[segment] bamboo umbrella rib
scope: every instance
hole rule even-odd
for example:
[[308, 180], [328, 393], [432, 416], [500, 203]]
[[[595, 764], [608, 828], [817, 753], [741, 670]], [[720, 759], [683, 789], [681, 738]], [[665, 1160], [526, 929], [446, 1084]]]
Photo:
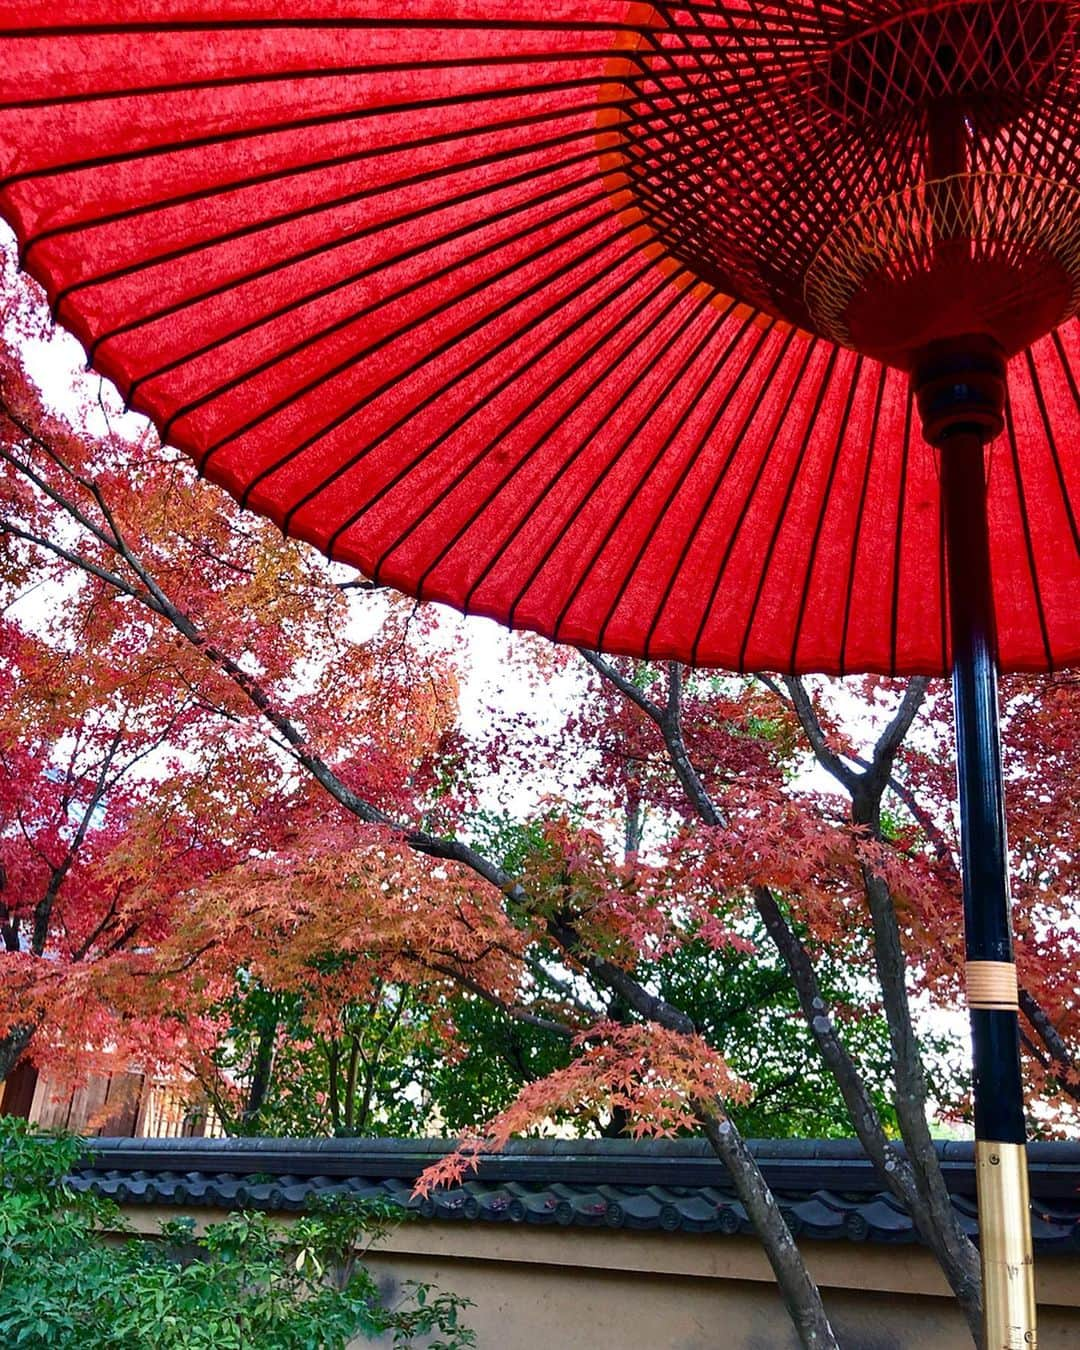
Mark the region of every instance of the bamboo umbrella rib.
[[[486, 216], [482, 224], [485, 231], [498, 224], [556, 202], [560, 208], [491, 241], [477, 245], [465, 255], [436, 268], [417, 270], [410, 280], [363, 307], [347, 312], [332, 323], [306, 331], [295, 343], [284, 346], [257, 364], [240, 370], [174, 410], [162, 430], [168, 435], [177, 421], [286, 360], [305, 345], [322, 340], [359, 321], [380, 306], [401, 301], [474, 263], [488, 258], [547, 229], [588, 212], [587, 226], [597, 223], [594, 208], [604, 202], [605, 194], [601, 188], [583, 197], [575, 197], [574, 191], [596, 182], [591, 174], [560, 182], [534, 196]], [[131, 383], [129, 400], [139, 387], [282, 317], [293, 315], [317, 301], [355, 287], [358, 282], [375, 278], [379, 274], [456, 240], [471, 240], [481, 232], [475, 219], [467, 224], [357, 269], [338, 281], [302, 295], [251, 322], [242, 325], [148, 373]], [[515, 187], [546, 177], [549, 171], [521, 176]], [[463, 196], [457, 204], [465, 204], [472, 196]], [[562, 163], [559, 168], [575, 167], [572, 163]], [[453, 302], [464, 298], [459, 292]]]
[[[555, 268], [485, 313], [461, 331], [455, 331], [432, 351], [422, 353], [407, 367], [388, 376], [377, 389], [347, 407], [304, 440], [261, 470], [251, 481], [245, 493], [245, 500], [265, 481], [342, 424], [366, 410], [377, 397], [408, 376], [429, 367], [440, 356], [450, 353], [466, 339], [522, 307], [524, 302], [552, 289], [552, 283], [567, 279], [609, 251], [620, 237], [606, 234], [586, 248], [557, 264]], [[564, 307], [571, 300], [577, 299], [599, 280], [596, 270], [591, 269], [568, 293], [556, 292], [537, 316], [526, 313], [508, 336], [504, 336], [490, 352], [484, 352], [458, 371], [405, 415], [410, 418], [446, 389], [521, 338], [539, 320]], [[320, 389], [326, 378], [320, 375], [277, 405], [261, 413], [208, 450], [201, 467], [228, 444], [302, 396]], [[331, 473], [322, 477], [291, 506], [288, 519], [344, 474], [353, 469], [369, 452], [367, 445], [337, 465]], [[596, 220], [590, 220], [555, 238], [529, 256], [533, 262], [576, 242], [598, 228]], [[467, 291], [464, 296], [457, 294], [422, 316], [421, 323], [457, 306], [473, 292]], [[520, 261], [507, 262], [496, 276], [497, 280], [512, 278], [520, 269]], [[329, 378], [356, 364], [361, 357], [352, 353], [339, 367], [328, 372]], [[492, 279], [488, 276], [475, 284], [476, 294], [489, 289]], [[379, 342], [379, 346], [401, 337], [401, 328]], [[646, 268], [642, 267], [639, 276], [645, 276]]]
[[[618, 315], [618, 326], [602, 330], [597, 338], [566, 348], [574, 354], [568, 365], [557, 367], [546, 383], [540, 382], [531, 398], [520, 406], [512, 419], [499, 425], [497, 439], [508, 437], [542, 406], [556, 387], [580, 372], [607, 347], [616, 349], [596, 363], [593, 388], [599, 387], [622, 361], [640, 353], [633, 342], [623, 342], [624, 330], [645, 337], [634, 324], [658, 298], [668, 302], [660, 314], [670, 313], [676, 308], [663, 286], [654, 283], [627, 313]], [[581, 295], [596, 290], [588, 308], [569, 325], [559, 328], [538, 347], [530, 347], [520, 365], [512, 366], [484, 397], [480, 404], [469, 403], [458, 425], [463, 425], [487, 404], [528, 377], [547, 356], [572, 342], [594, 321], [608, 311], [620, 279], [593, 275], [582, 283]], [[424, 504], [423, 517], [436, 510], [471, 471], [483, 462], [494, 446], [490, 440], [475, 447], [470, 443], [471, 456], [458, 474], [449, 477], [432, 499]], [[375, 563], [374, 576], [383, 577], [392, 554], [405, 542], [410, 526], [392, 540]], [[442, 436], [427, 446], [403, 470], [394, 485], [420, 464], [448, 437]], [[488, 503], [482, 500], [474, 509], [473, 517], [465, 520], [450, 542], [456, 542]], [[537, 437], [526, 454], [532, 455], [544, 448], [544, 436]], [[548, 314], [558, 318], [564, 306], [557, 303], [549, 307]], [[418, 581], [420, 594], [431, 570], [431, 563]], [[355, 523], [350, 516], [339, 530], [339, 535]], [[645, 275], [643, 269], [634, 279]]]
[[832, 451], [829, 471], [821, 494], [819, 510], [813, 532], [793, 634], [789, 667], [793, 671], [798, 669], [799, 646], [805, 620], [818, 551], [824, 536], [829, 507], [833, 497], [833, 488], [854, 404], [858, 391], [866, 360], [859, 355], [848, 383], [848, 390]]

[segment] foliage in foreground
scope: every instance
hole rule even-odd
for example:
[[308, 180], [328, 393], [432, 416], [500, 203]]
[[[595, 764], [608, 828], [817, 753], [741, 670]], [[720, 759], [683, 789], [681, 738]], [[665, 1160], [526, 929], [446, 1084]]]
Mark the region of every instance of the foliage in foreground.
[[424, 1344], [432, 1350], [461, 1350], [475, 1343], [473, 1333], [458, 1325], [462, 1300], [422, 1285], [408, 1286], [400, 1303], [387, 1307], [371, 1274], [356, 1259], [357, 1246], [386, 1232], [390, 1210], [356, 1203], [328, 1206], [283, 1229], [260, 1213], [238, 1213], [198, 1234], [191, 1219], [163, 1223], [160, 1240], [112, 1237], [127, 1227], [113, 1203], [73, 1192], [62, 1180], [85, 1150], [79, 1139], [34, 1134], [22, 1121], [0, 1117], [3, 1174], [0, 1187], [0, 1343], [29, 1350], [237, 1350], [341, 1350], [357, 1335], [398, 1347]]

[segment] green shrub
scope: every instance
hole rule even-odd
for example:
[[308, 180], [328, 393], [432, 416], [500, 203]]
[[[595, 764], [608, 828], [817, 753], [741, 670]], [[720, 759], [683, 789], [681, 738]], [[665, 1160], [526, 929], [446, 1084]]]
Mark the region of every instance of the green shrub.
[[21, 1120], [0, 1117], [0, 1345], [31, 1350], [275, 1350], [342, 1350], [353, 1337], [375, 1338], [395, 1347], [422, 1345], [432, 1350], [459, 1350], [475, 1344], [474, 1334], [458, 1324], [465, 1301], [423, 1285], [407, 1285], [401, 1301], [387, 1307], [370, 1273], [357, 1260], [359, 1245], [381, 1237], [400, 1210], [348, 1200], [328, 1203], [285, 1226], [260, 1213], [237, 1213], [197, 1234], [193, 1219], [179, 1219], [163, 1224], [158, 1239], [135, 1237], [112, 1201], [73, 1192], [64, 1179], [88, 1148], [82, 1140], [36, 1133]]

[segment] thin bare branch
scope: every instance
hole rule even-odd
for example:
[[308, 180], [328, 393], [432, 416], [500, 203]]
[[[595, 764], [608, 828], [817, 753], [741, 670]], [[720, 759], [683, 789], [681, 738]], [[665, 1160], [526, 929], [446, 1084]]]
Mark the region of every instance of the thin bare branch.
[[858, 790], [860, 776], [850, 769], [828, 744], [827, 738], [813, 705], [813, 701], [801, 677], [785, 675], [784, 682], [789, 698], [813, 752], [820, 765], [852, 795]]
[[869, 775], [879, 798], [891, 773], [895, 758], [925, 700], [929, 683], [928, 677], [916, 676], [908, 680], [903, 698], [896, 713], [879, 738], [874, 748]]
[[0, 532], [25, 541], [50, 553], [79, 570], [94, 576], [117, 591], [139, 601], [156, 612], [160, 612], [149, 595], [134, 587], [117, 573], [103, 567], [89, 559], [52, 541], [24, 529], [7, 520], [0, 519]]
[[619, 671], [598, 653], [583, 650], [580, 654], [588, 664], [632, 702], [647, 716], [658, 725], [663, 715], [663, 710], [645, 695], [641, 689]]

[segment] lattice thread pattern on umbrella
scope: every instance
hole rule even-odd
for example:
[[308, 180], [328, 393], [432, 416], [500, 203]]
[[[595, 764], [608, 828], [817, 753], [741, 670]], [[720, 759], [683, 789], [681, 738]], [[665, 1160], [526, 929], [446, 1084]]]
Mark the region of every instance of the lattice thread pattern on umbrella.
[[[997, 107], [1013, 115], [1032, 103], [1053, 80], [1064, 74], [1075, 55], [1075, 24], [1079, 7], [1074, 0], [1015, 0], [990, 4], [983, 0], [921, 2], [891, 6], [819, 5], [821, 30], [834, 43], [807, 85], [807, 95], [854, 122], [878, 121], [905, 107], [920, 110], [939, 98], [985, 100], [991, 94]], [[895, 9], [886, 17], [870, 18], [869, 10]]]
[[[1057, 327], [1080, 308], [1080, 190], [1076, 186], [1017, 173], [1000, 174], [983, 172], [927, 181], [866, 205], [834, 230], [809, 266], [805, 282], [806, 303], [819, 332], [846, 346], [858, 345], [847, 324], [851, 305], [871, 277], [881, 279], [900, 295], [916, 276], [929, 271], [943, 254], [946, 265], [954, 268], [957, 258], [947, 246], [960, 244], [966, 263], [1003, 261], [1021, 277], [1034, 258], [1036, 278], [1055, 268], [1067, 282], [1059, 312], [1049, 326]], [[1009, 297], [1009, 305], [1043, 309], [1044, 301], [1031, 286]], [[1028, 345], [1018, 339], [1017, 348]]]
[[[981, 186], [988, 175], [1045, 182], [1059, 199], [1080, 188], [1080, 165], [1068, 128], [1080, 94], [1077, 54], [1078, 6], [1071, 0], [948, 0], [935, 4], [896, 0], [892, 3], [769, 4], [748, 0], [743, 5], [654, 4], [649, 24], [619, 68], [621, 119], [609, 137], [609, 150], [667, 252], [723, 291], [833, 339], [853, 327], [831, 312], [823, 329], [806, 301], [809, 272], [838, 229], [893, 202], [887, 265], [915, 271], [926, 260], [921, 229], [904, 225], [904, 204], [918, 214], [920, 186], [935, 175], [927, 159], [926, 113], [937, 105], [951, 106], [970, 131], [971, 172], [980, 179], [982, 205], [994, 204], [994, 228], [981, 235], [981, 260], [995, 265], [963, 280], [970, 292], [1002, 291], [1001, 312], [1011, 317], [1010, 295], [1039, 282], [1042, 239], [1021, 213], [998, 208], [1008, 189]], [[860, 349], [905, 366], [910, 358], [889, 332], [859, 334]], [[1007, 321], [994, 336], [1015, 351], [1074, 312], [1075, 302], [1011, 344]], [[1028, 192], [1013, 204], [1055, 214], [1056, 202], [1043, 206]], [[905, 242], [913, 248], [905, 264], [899, 254]]]

